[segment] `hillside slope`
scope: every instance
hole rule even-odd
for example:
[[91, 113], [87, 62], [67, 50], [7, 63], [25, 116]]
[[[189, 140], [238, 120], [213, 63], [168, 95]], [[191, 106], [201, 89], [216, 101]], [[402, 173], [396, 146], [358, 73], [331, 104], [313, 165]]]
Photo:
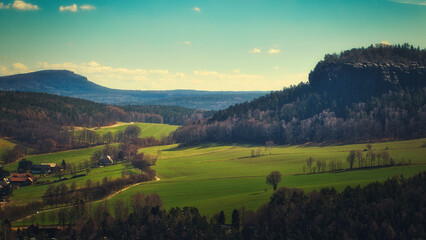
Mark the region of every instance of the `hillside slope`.
[[189, 144], [212, 141], [263, 143], [269, 140], [279, 143], [294, 143], [331, 141], [332, 142], [350, 142], [367, 141], [383, 139], [401, 139], [422, 137], [426, 136], [426, 50], [420, 50], [405, 44], [401, 46], [394, 46], [386, 47], [382, 46], [348, 50], [340, 54], [326, 55], [323, 61], [319, 62], [309, 76], [309, 83], [303, 83], [256, 99], [250, 102], [235, 105], [218, 112], [208, 119], [185, 126], [175, 133], [175, 140]]

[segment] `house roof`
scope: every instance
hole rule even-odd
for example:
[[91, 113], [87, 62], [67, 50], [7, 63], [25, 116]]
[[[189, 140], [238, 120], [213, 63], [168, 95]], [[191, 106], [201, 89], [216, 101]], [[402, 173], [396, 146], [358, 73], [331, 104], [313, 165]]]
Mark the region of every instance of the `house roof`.
[[33, 178], [32, 174], [28, 173], [12, 173], [11, 176], [11, 178], [16, 177], [23, 178], [28, 177]]
[[10, 181], [13, 182], [24, 182], [28, 180], [32, 182], [33, 182], [33, 179], [30, 177], [14, 177], [10, 178]]
[[108, 162], [113, 163], [113, 162], [112, 158], [108, 155], [102, 159], [101, 162]]
[[42, 166], [49, 166], [50, 168], [54, 168], [58, 165], [55, 163], [41, 163]]

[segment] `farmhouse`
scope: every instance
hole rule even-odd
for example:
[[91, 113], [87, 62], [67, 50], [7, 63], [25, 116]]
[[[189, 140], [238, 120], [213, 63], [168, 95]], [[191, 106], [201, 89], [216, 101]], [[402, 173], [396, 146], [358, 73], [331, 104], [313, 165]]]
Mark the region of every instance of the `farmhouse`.
[[30, 185], [34, 183], [34, 179], [32, 175], [28, 173], [24, 174], [26, 173], [21, 174], [19, 173], [13, 173], [10, 177], [10, 182], [12, 186], [25, 186]]
[[112, 165], [114, 162], [110, 156], [108, 155], [102, 159], [101, 160], [99, 164], [102, 166]]
[[33, 165], [31, 168], [31, 173], [34, 174], [49, 174], [58, 170], [59, 169], [56, 163], [42, 163], [39, 165]]
[[33, 165], [31, 168], [31, 173], [34, 174], [49, 174], [51, 170], [50, 171], [50, 166], [46, 165]]

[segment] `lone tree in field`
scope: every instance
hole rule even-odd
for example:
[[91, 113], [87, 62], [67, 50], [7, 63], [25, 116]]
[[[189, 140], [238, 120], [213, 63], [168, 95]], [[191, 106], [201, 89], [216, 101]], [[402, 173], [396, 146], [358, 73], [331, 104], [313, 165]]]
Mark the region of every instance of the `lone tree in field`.
[[268, 150], [270, 155], [271, 155], [271, 151], [274, 144], [274, 142], [272, 141], [266, 141], [265, 144], [266, 149]]
[[281, 181], [282, 180], [282, 176], [280, 172], [278, 171], [272, 171], [266, 178], [266, 183], [273, 186], [275, 192], [275, 189], [276, 191], [278, 185]]
[[347, 161], [350, 165], [350, 169], [352, 169], [356, 158], [356, 151], [354, 150], [352, 150], [347, 157]]

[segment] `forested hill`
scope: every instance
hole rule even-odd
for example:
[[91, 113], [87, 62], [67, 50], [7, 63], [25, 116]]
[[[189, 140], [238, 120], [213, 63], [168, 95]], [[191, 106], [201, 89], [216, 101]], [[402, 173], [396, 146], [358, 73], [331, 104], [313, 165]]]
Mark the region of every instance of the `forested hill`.
[[19, 122], [25, 120], [50, 122], [62, 126], [74, 126], [93, 127], [110, 125], [118, 121], [124, 121], [126, 122], [135, 121], [157, 123], [164, 123], [180, 125], [184, 123], [186, 119], [199, 118], [205, 113], [203, 112], [176, 106], [111, 106], [82, 99], [69, 97], [65, 97], [44, 93], [22, 92], [0, 91], [0, 100], [1, 104], [0, 115], [0, 120], [14, 120]]
[[118, 121], [130, 122], [133, 121], [141, 122], [182, 124], [187, 119], [194, 119], [201, 118], [204, 113], [195, 110], [172, 106], [130, 106], [124, 107], [110, 106], [81, 99], [69, 97], [64, 97], [43, 93], [0, 91], [0, 137], [7, 137], [41, 152], [47, 152], [87, 146], [87, 142], [88, 136], [94, 135], [94, 131], [86, 130], [82, 132], [84, 140], [78, 139], [71, 133], [72, 126], [85, 127], [91, 128], [92, 127], [111, 125]]
[[18, 121], [28, 120], [49, 122], [61, 125], [66, 125], [85, 126], [90, 127], [98, 125], [101, 126], [111, 124], [116, 121], [120, 120], [119, 115], [117, 118], [113, 116], [106, 116], [113, 112], [110, 111], [106, 105], [85, 100], [42, 93], [10, 92], [0, 91], [0, 98], [1, 103], [0, 118], [2, 120], [14, 120]]
[[86, 77], [64, 70], [45, 70], [36, 72], [0, 77], [0, 90], [11, 91], [41, 92], [64, 96], [74, 97], [111, 105], [169, 105], [180, 106], [193, 109], [216, 110], [222, 109], [234, 104], [254, 99], [265, 94], [267, 92], [232, 92], [183, 90], [155, 91], [122, 90], [106, 88], [89, 81]]
[[373, 46], [345, 51], [339, 54], [326, 55], [309, 75], [309, 82], [286, 88], [282, 91], [273, 92], [250, 102], [235, 105], [214, 114], [211, 118], [188, 125], [175, 132], [175, 140], [189, 144], [210, 141], [243, 142], [263, 143], [269, 140], [279, 143], [295, 143], [328, 141], [335, 142], [353, 142], [386, 139], [426, 137], [426, 51], [405, 44], [392, 46]]

